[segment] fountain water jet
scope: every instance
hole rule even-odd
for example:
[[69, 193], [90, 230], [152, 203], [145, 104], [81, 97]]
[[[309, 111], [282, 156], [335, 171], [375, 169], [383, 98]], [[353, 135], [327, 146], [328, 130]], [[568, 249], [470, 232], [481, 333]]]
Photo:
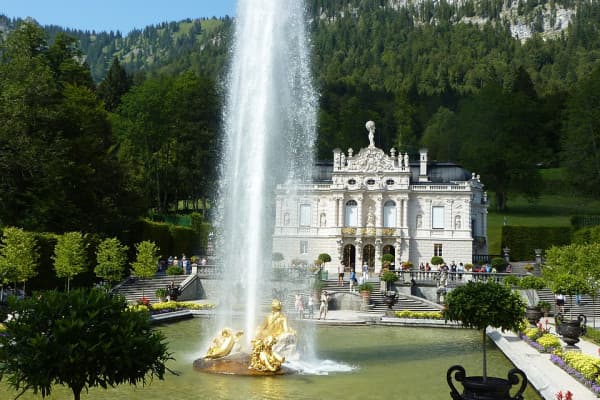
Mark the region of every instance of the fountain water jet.
[[232, 326], [236, 305], [243, 304], [245, 340], [248, 345], [258, 321], [258, 312], [266, 296], [271, 296], [271, 254], [276, 185], [285, 181], [298, 182], [309, 179], [312, 171], [316, 124], [317, 97], [312, 85], [309, 62], [304, 5], [302, 0], [239, 0], [237, 5], [233, 56], [228, 79], [226, 106], [224, 115], [225, 133], [221, 171], [221, 184], [216, 222], [217, 230], [217, 262], [224, 267], [221, 306], [226, 311], [220, 314], [215, 331], [224, 326]]

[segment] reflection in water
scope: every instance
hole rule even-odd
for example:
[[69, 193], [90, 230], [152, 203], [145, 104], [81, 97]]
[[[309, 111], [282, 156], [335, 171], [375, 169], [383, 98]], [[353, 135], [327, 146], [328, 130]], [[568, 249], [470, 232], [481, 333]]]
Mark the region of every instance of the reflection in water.
[[[160, 327], [168, 338], [169, 348], [177, 359], [169, 364], [170, 368], [180, 373], [179, 376], [167, 375], [165, 381], [154, 381], [145, 387], [135, 388], [123, 386], [108, 391], [95, 389], [81, 397], [85, 400], [153, 400], [176, 399], [180, 400], [213, 399], [233, 400], [240, 399], [260, 400], [264, 399], [283, 400], [306, 399], [373, 399], [448, 400], [450, 391], [445, 380], [446, 369], [455, 364], [462, 364], [469, 375], [480, 375], [482, 363], [480, 336], [478, 332], [462, 329], [439, 329], [384, 327], [316, 327], [316, 351], [322, 361], [311, 363], [315, 373], [272, 377], [254, 378], [205, 374], [194, 370], [190, 361], [203, 355], [196, 347], [199, 341], [212, 334], [209, 319], [196, 318]], [[496, 348], [490, 344], [488, 366], [490, 375], [506, 378], [506, 374], [512, 366]], [[61, 400], [72, 398], [72, 393], [62, 388], [57, 388], [50, 399]], [[15, 398], [15, 393], [6, 391], [6, 386], [3, 382], [0, 386], [0, 399]], [[535, 400], [541, 398], [529, 388], [525, 393], [526, 400]], [[28, 394], [20, 398], [27, 400], [42, 398]]]

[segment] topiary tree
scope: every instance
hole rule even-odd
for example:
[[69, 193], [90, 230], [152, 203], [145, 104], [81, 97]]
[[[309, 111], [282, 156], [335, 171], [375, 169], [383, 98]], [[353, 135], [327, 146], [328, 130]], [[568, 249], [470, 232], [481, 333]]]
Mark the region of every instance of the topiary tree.
[[31, 298], [20, 301], [13, 300], [9, 301], [9, 311], [16, 317], [5, 323], [5, 330], [0, 337], [0, 379], [7, 377], [7, 383], [20, 393], [18, 397], [28, 390], [45, 397], [50, 395], [53, 386], [59, 384], [68, 386], [72, 391], [75, 400], [80, 400], [82, 390], [100, 386], [105, 388], [127, 383], [134, 385], [146, 382], [147, 377], [156, 377], [162, 380], [166, 369], [165, 362], [171, 358], [164, 337], [160, 332], [152, 330], [148, 313], [131, 310], [122, 296], [115, 296], [97, 289], [77, 289], [66, 294], [55, 291], [39, 293]]
[[395, 259], [394, 255], [390, 254], [391, 253], [387, 253], [383, 255], [381, 259], [382, 260], [382, 264], [384, 268], [389, 268], [389, 266], [393, 263]]
[[27, 280], [37, 275], [37, 270], [39, 259], [39, 253], [34, 235], [20, 228], [12, 227], [6, 227], [3, 231], [2, 243], [0, 243], [0, 283], [2, 287], [1, 297], [3, 297], [4, 285], [10, 282], [23, 282], [24, 286]]
[[438, 256], [433, 256], [430, 261], [432, 265], [434, 265], [438, 266], [444, 263], [444, 261], [442, 257]]
[[323, 264], [324, 264], [331, 261], [331, 257], [329, 254], [325, 253], [322, 253], [318, 255], [317, 259]]
[[516, 293], [512, 292], [510, 288], [492, 281], [482, 282], [475, 282], [471, 281], [466, 284], [453, 289], [446, 297], [445, 303], [446, 307], [443, 312], [444, 318], [448, 321], [460, 322], [464, 326], [482, 331], [483, 343], [483, 380], [487, 381], [486, 338], [485, 329], [489, 326], [499, 328], [503, 330], [519, 330], [523, 321], [525, 306], [523, 299]]
[[[148, 241], [143, 241], [135, 245], [137, 250], [136, 260], [131, 264], [136, 276], [142, 279], [147, 279], [153, 277], [157, 269], [158, 253], [158, 249], [154, 242]], [[144, 289], [142, 285], [142, 299], [144, 296]]]
[[505, 260], [501, 257], [495, 257], [493, 258], [492, 258], [490, 263], [492, 268], [495, 268], [497, 272], [503, 272], [506, 268], [507, 264]]
[[53, 260], [57, 277], [67, 279], [67, 291], [70, 291], [70, 280], [75, 276], [85, 271], [86, 261], [86, 245], [84, 242], [84, 235], [80, 232], [68, 232], [58, 237], [54, 250]]
[[112, 283], [118, 281], [123, 277], [127, 260], [127, 246], [121, 244], [121, 242], [116, 238], [106, 238], [98, 246], [96, 253], [97, 266], [95, 267], [94, 271], [97, 276], [107, 281], [109, 286], [112, 286]]

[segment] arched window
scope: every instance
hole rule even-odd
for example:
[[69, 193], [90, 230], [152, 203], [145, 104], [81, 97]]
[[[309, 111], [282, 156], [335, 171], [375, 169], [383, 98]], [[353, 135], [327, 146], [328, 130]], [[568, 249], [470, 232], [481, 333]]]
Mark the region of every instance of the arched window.
[[345, 226], [350, 227], [354, 227], [358, 226], [358, 215], [357, 202], [354, 200], [350, 200], [346, 202], [345, 209]]
[[387, 228], [391, 228], [396, 227], [396, 204], [393, 200], [389, 200], [384, 203], [384, 227]]

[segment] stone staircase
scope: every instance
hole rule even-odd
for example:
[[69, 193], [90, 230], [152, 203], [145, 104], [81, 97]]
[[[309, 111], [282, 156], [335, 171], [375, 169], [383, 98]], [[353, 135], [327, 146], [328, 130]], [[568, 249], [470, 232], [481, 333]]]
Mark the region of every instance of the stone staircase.
[[169, 284], [174, 283], [175, 286], [181, 286], [184, 281], [190, 276], [188, 275], [156, 275], [155, 277], [148, 279], [142, 279], [131, 277], [126, 280], [114, 288], [113, 292], [123, 295], [129, 303], [135, 303], [142, 298], [142, 292], [144, 297], [148, 298], [151, 303], [154, 303], [159, 301], [155, 293], [158, 288], [166, 288]]
[[[393, 306], [392, 310], [397, 311], [405, 310], [414, 311], [440, 311], [441, 307], [433, 303], [427, 301], [415, 296], [412, 296], [399, 293], [398, 298], [398, 302]], [[369, 311], [376, 313], [383, 313], [390, 310], [384, 301], [384, 295], [381, 289], [379, 280], [369, 280], [369, 282], [373, 284], [373, 290], [371, 294], [371, 304], [372, 306]], [[331, 293], [341, 292], [345, 293], [349, 293], [350, 291], [348, 282], [344, 282], [343, 286], [338, 285], [337, 280], [328, 280], [325, 289], [326, 290]]]
[[[565, 296], [564, 314], [568, 316], [570, 311], [574, 317], [580, 314], [584, 314], [587, 318], [589, 326], [593, 326], [593, 322], [594, 316], [597, 321], [596, 325], [600, 327], [600, 296], [594, 300], [590, 295], [582, 295], [581, 298], [580, 304], [576, 304], [575, 296], [573, 296], [571, 305], [570, 296]], [[537, 290], [538, 297], [551, 305], [550, 315], [554, 315], [556, 311], [555, 300], [554, 294], [548, 289]]]

